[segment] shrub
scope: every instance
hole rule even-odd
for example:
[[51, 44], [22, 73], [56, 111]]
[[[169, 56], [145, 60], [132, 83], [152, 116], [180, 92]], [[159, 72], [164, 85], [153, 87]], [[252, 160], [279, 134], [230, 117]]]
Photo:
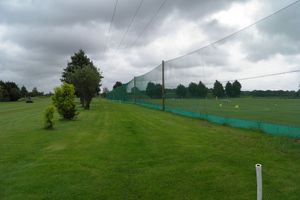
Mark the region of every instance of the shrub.
[[53, 106], [49, 106], [48, 109], [47, 107], [44, 113], [44, 128], [47, 129], [52, 129], [54, 124], [53, 121], [53, 120], [55, 109]]
[[63, 84], [63, 85], [54, 89], [54, 94], [52, 97], [53, 104], [56, 108], [59, 114], [65, 119], [72, 120], [77, 114], [75, 102], [75, 89], [73, 85], [72, 84], [64, 83]]

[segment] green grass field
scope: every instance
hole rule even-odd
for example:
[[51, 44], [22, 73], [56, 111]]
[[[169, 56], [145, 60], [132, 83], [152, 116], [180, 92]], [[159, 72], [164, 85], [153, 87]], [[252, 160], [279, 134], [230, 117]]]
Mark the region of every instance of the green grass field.
[[263, 164], [264, 199], [281, 200], [298, 200], [300, 196], [300, 142], [293, 139], [274, 137], [258, 132], [231, 128], [212, 124], [204, 121], [182, 117], [133, 105], [115, 103], [103, 100], [95, 99], [89, 112], [81, 110], [77, 120], [73, 121], [59, 120], [56, 115], [55, 130], [49, 131], [42, 129], [42, 114], [46, 106], [51, 102], [47, 99], [41, 99], [30, 105], [23, 102], [11, 103], [0, 103], [0, 199], [7, 200], [18, 199], [22, 200], [27, 199], [124, 199], [202, 199], [243, 200], [256, 198], [255, 163]]
[[[227, 117], [243, 119], [248, 120], [254, 120], [278, 124], [295, 126], [296, 127], [300, 127], [300, 99], [291, 99], [269, 98], [235, 98], [233, 99], [218, 99], [220, 100], [210, 99], [166, 99], [166, 106], [171, 108], [175, 108], [198, 113], [202, 113]], [[161, 100], [145, 100], [151, 103], [157, 104], [161, 104]], [[234, 107], [238, 104], [238, 108]]]

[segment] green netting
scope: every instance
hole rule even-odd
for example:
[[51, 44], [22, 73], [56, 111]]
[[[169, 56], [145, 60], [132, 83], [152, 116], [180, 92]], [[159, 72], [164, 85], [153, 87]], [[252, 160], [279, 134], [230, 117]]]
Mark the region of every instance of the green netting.
[[270, 134], [294, 137], [300, 137], [300, 91], [298, 87], [300, 82], [300, 25], [293, 21], [286, 21], [287, 14], [295, 14], [295, 18], [300, 7], [299, 3], [265, 20], [238, 33], [184, 56], [167, 61], [145, 74], [137, 77], [121, 87], [117, 88], [108, 94], [109, 99], [131, 102], [153, 109], [164, 109], [169, 112], [191, 117], [204, 119], [215, 123], [228, 125], [234, 127], [260, 130]]

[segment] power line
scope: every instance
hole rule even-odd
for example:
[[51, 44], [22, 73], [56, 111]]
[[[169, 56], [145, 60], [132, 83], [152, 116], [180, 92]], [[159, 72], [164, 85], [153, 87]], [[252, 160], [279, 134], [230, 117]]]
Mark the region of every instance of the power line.
[[[134, 41], [130, 46], [136, 45], [135, 44], [138, 40], [144, 33], [149, 27], [153, 22], [154, 20], [158, 15], [160, 11], [164, 5], [167, 1], [168, 0], [164, 0], [161, 4], [157, 11], [156, 12], [150, 20], [142, 30], [135, 40]], [[128, 48], [128, 46], [125, 46], [124, 49]]]
[[[233, 81], [238, 80], [238, 81], [249, 80], [261, 78], [276, 76], [287, 74], [295, 73], [299, 73], [300, 71], [300, 69], [296, 70], [294, 70], [282, 72], [267, 74], [255, 76], [250, 77], [240, 78], [232, 80], [220, 81], [220, 83], [225, 83], [229, 81]], [[207, 85], [212, 85], [215, 83], [207, 83]]]
[[209, 47], [220, 42], [225, 41], [225, 40], [230, 38], [243, 31], [260, 23], [283, 11], [284, 10], [300, 2], [300, 0], [297, 0], [287, 5], [267, 16], [262, 18], [259, 20], [237, 31], [232, 33], [229, 35], [209, 44], [194, 51], [188, 53], [184, 55], [171, 59], [165, 62], [168, 62], [176, 60], [182, 58], [182, 57], [190, 55], [198, 52], [199, 51]]
[[[107, 35], [111, 34], [110, 33], [112, 24], [113, 23], [117, 8], [118, 2], [120, 0], [116, 0], [114, 6], [113, 13], [110, 21], [109, 28], [108, 27]], [[106, 47], [108, 45], [110, 38], [110, 36], [108, 36], [107, 42], [106, 43]]]
[[126, 37], [136, 17], [142, 5], [144, 0], [141, 0], [136, 10], [135, 11], [135, 12], [130, 22], [128, 27], [127, 28], [127, 29], [124, 33], [117, 48], [117, 51], [121, 46], [121, 45]]

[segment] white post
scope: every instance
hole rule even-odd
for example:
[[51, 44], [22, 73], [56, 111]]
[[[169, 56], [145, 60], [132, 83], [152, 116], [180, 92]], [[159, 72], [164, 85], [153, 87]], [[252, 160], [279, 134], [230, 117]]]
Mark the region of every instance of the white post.
[[256, 170], [257, 186], [257, 200], [262, 200], [262, 165], [260, 164], [256, 164]]

